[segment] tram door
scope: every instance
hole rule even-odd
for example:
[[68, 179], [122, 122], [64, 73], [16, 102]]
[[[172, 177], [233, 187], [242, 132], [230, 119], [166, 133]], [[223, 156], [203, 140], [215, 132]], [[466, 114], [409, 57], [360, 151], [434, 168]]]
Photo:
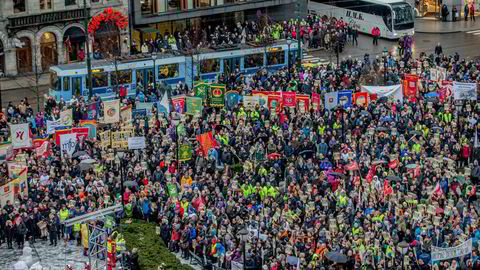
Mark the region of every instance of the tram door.
[[79, 97], [83, 95], [87, 96], [88, 94], [87, 92], [83, 93], [83, 89], [82, 78], [81, 76], [75, 76], [77, 77], [72, 77], [71, 84], [72, 82], [71, 89], [71, 95], [74, 96]]
[[148, 69], [141, 69], [136, 71], [136, 90], [137, 92], [141, 90], [145, 93], [144, 89], [148, 89], [148, 85], [152, 85], [153, 88], [154, 78], [154, 72], [152, 68]]
[[223, 66], [223, 71], [224, 75], [228, 76], [237, 69], [240, 70], [240, 66], [241, 58], [239, 57], [235, 58], [229, 58], [222, 60], [224, 61]]

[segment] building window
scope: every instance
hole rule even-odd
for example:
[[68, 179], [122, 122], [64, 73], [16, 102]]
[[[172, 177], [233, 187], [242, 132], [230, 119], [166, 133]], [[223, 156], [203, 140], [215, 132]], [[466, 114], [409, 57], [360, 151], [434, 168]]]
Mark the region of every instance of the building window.
[[76, 0], [65, 0], [65, 6], [75, 5], [76, 4]]
[[40, 8], [42, 10], [47, 10], [52, 9], [52, 0], [39, 0]]
[[31, 72], [32, 72], [33, 69], [32, 64], [32, 51], [31, 42], [29, 38], [25, 37], [21, 37], [19, 40], [20, 42], [18, 43], [22, 46], [21, 47], [17, 47], [16, 51], [17, 63], [18, 70], [20, 73]]
[[14, 13], [19, 13], [24, 12], [26, 11], [26, 7], [25, 0], [11, 0], [13, 1]]
[[43, 71], [47, 71], [50, 66], [57, 65], [58, 63], [57, 42], [55, 34], [49, 32], [45, 32], [42, 36], [40, 42], [41, 62]]

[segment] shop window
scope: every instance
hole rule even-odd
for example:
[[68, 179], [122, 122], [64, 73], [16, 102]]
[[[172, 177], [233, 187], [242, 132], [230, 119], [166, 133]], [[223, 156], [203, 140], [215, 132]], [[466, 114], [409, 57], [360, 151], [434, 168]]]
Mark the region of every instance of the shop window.
[[200, 73], [204, 74], [205, 73], [209, 73], [220, 72], [220, 60], [218, 59], [209, 59], [201, 61], [200, 66]]
[[24, 0], [12, 0], [13, 2], [14, 13], [18, 13], [25, 12], [26, 10], [26, 1]]
[[179, 64], [170, 64], [168, 65], [160, 65], [159, 68], [159, 79], [163, 79], [172, 78], [178, 77], [178, 74]]
[[39, 5], [40, 3], [40, 9], [43, 10], [47, 10], [52, 9], [52, 0], [38, 0], [40, 1]]
[[[130, 70], [120, 70], [122, 71], [118, 71], [118, 78], [119, 76], [118, 84], [131, 84], [132, 82], [132, 71]], [[117, 72], [113, 72], [111, 73], [112, 77], [112, 85], [117, 85], [116, 76]]]
[[107, 87], [108, 85], [108, 73], [104, 72], [100, 72], [102, 73], [94, 73], [92, 74], [93, 88], [103, 87]]
[[65, 6], [75, 5], [76, 4], [76, 0], [65, 0]]
[[277, 52], [272, 52], [268, 53], [267, 62], [268, 65], [273, 65], [284, 64], [285, 62], [285, 55], [284, 51], [281, 51]]
[[58, 63], [57, 42], [55, 34], [49, 32], [45, 32], [42, 36], [40, 42], [41, 61], [42, 65], [42, 70], [47, 71], [50, 66], [57, 65]]
[[245, 56], [245, 62], [244, 64], [245, 68], [250, 68], [259, 67], [263, 66], [264, 55], [262, 54], [251, 54], [253, 55], [249, 55]]
[[25, 37], [22, 37], [18, 40], [20, 41], [21, 47], [16, 49], [16, 54], [18, 71], [21, 73], [30, 72], [32, 72], [33, 68], [32, 67], [32, 51], [31, 42], [29, 38]]

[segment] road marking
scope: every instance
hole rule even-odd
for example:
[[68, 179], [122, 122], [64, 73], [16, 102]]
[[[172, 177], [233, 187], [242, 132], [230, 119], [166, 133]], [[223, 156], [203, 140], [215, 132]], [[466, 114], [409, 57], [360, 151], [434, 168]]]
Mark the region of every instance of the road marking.
[[472, 35], [480, 35], [480, 33], [475, 33]]
[[480, 31], [480, 30], [475, 30], [466, 32], [468, 34], [479, 33]]

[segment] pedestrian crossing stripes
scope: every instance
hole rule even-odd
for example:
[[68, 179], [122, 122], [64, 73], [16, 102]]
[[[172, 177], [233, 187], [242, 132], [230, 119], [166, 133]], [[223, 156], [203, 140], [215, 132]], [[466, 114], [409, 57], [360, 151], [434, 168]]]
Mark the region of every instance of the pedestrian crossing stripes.
[[307, 64], [317, 64], [326, 65], [330, 63], [331, 62], [327, 59], [325, 59], [318, 57], [313, 56], [306, 53], [303, 53], [302, 58], [302, 63]]
[[478, 30], [467, 31], [466, 34], [476, 35], [480, 35], [480, 29]]

